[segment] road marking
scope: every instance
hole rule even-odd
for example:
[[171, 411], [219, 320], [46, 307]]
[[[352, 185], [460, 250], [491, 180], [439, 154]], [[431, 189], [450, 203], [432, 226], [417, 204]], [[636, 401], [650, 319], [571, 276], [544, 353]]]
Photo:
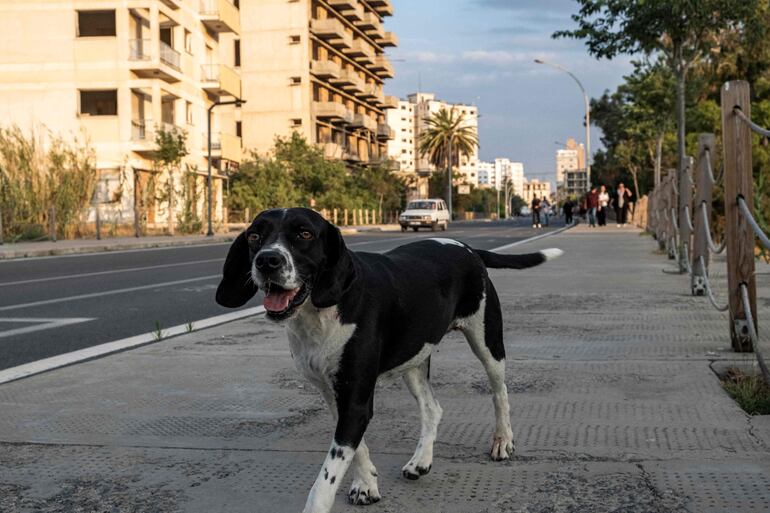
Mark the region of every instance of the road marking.
[[201, 248], [217, 246], [231, 245], [232, 241], [226, 242], [216, 242], [201, 244], [186, 244], [157, 247], [153, 247], [108, 251], [101, 251], [96, 247], [93, 252], [72, 253], [60, 255], [34, 256], [27, 257], [21, 256], [10, 258], [0, 258], [0, 265], [7, 263], [14, 263], [38, 260], [85, 257], [102, 256], [141, 252], [167, 251], [172, 250]]
[[264, 313], [264, 307], [255, 307], [192, 322], [192, 331], [189, 324], [180, 325], [162, 330], [162, 338], [158, 340], [156, 332], [152, 332], [98, 345], [56, 356], [47, 358], [0, 371], [0, 384], [6, 383], [62, 367], [101, 357], [163, 340], [179, 335], [200, 330]]
[[212, 275], [189, 279], [158, 283], [147, 285], [86, 294], [58, 298], [18, 304], [0, 307], [0, 311], [7, 311], [45, 305], [106, 296], [138, 291], [189, 283], [221, 278], [221, 275]]
[[0, 323], [4, 322], [8, 323], [25, 324], [30, 323], [35, 325], [21, 328], [17, 328], [4, 331], [0, 331], [0, 338], [7, 337], [66, 326], [95, 320], [95, 318], [0, 318]]
[[488, 250], [492, 252], [497, 252], [504, 251], [511, 248], [527, 243], [559, 234], [571, 228], [576, 225], [569, 225], [571, 226], [566, 226], [557, 230], [528, 238], [512, 243]]
[[110, 274], [114, 274], [154, 269], [177, 267], [188, 265], [192, 265], [204, 263], [223, 262], [222, 258], [210, 259], [170, 264], [164, 264], [152, 266], [138, 267], [86, 273], [65, 275], [43, 278], [16, 281], [12, 282], [0, 282], [0, 287], [44, 282], [77, 278], [98, 276]]

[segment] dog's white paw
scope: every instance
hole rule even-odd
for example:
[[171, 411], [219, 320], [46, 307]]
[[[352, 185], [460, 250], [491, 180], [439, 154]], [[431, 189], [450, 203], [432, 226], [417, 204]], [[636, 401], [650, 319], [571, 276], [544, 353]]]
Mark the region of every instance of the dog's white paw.
[[502, 436], [498, 435], [494, 436], [492, 447], [490, 455], [493, 461], [501, 461], [510, 459], [513, 455], [515, 449], [512, 434], [507, 434]]
[[416, 480], [420, 478], [420, 477], [429, 473], [432, 467], [432, 463], [428, 462], [425, 462], [421, 464], [413, 459], [408, 462], [402, 469], [402, 475], [406, 478], [410, 480]]
[[355, 478], [348, 493], [348, 499], [351, 504], [356, 505], [368, 505], [373, 504], [381, 500], [381, 496], [378, 490], [376, 479], [374, 479], [369, 482], [359, 478]]

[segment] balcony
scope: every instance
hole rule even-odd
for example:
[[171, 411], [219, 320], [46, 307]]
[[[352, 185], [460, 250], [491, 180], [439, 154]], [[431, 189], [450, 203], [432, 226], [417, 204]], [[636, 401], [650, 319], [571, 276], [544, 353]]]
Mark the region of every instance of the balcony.
[[351, 21], [360, 21], [365, 13], [363, 6], [356, 2], [348, 0], [329, 0], [329, 4], [347, 19]]
[[200, 0], [200, 12], [201, 20], [206, 27], [213, 32], [219, 33], [232, 32], [236, 34], [240, 33], [240, 10], [228, 0]]
[[316, 118], [321, 119], [326, 119], [335, 122], [350, 123], [353, 117], [352, 115], [345, 105], [340, 103], [325, 101], [314, 102], [313, 109]]
[[399, 108], [399, 98], [394, 96], [389, 96], [389, 95], [384, 97], [383, 104], [383, 108], [388, 109], [395, 109]]
[[130, 39], [129, 44], [129, 68], [141, 78], [160, 78], [168, 82], [176, 82], [181, 80], [180, 64], [181, 58], [179, 53], [163, 41], [158, 41], [158, 46], [154, 47], [151, 39]]
[[313, 60], [311, 63], [311, 71], [316, 77], [328, 80], [339, 79], [341, 71], [340, 66], [336, 63], [332, 61], [321, 61]]
[[159, 125], [154, 123], [152, 119], [147, 118], [145, 119], [135, 119], [131, 121], [131, 146], [133, 151], [143, 154], [151, 154], [156, 152], [158, 148], [155, 138], [159, 129], [168, 132], [184, 133], [183, 129], [171, 123], [165, 122], [161, 122]]
[[[212, 158], [218, 158], [234, 162], [240, 162], [242, 158], [242, 145], [241, 138], [231, 134], [216, 132], [212, 132], [211, 137], [211, 152]], [[203, 132], [202, 136], [204, 157], [206, 157], [208, 150], [208, 134]]]
[[377, 98], [380, 94], [378, 88], [376, 84], [370, 84], [366, 83], [362, 90], [362, 96], [367, 99], [373, 99]]
[[394, 11], [393, 6], [391, 0], [369, 0], [369, 3], [380, 16], [392, 16]]
[[391, 32], [385, 32], [383, 39], [378, 42], [383, 47], [395, 47], [399, 45], [399, 40], [395, 33]]
[[370, 60], [373, 56], [373, 50], [371, 46], [365, 40], [361, 39], [354, 39], [349, 49], [346, 49], [344, 53], [352, 57], [360, 57], [368, 55]]
[[318, 37], [327, 41], [332, 46], [340, 49], [349, 48], [353, 43], [351, 35], [345, 31], [344, 25], [337, 18], [331, 18], [327, 19], [311, 19], [311, 31]]
[[346, 69], [341, 71], [339, 79], [334, 81], [344, 89], [351, 90], [355, 92], [362, 93], [365, 87], [365, 82], [356, 72], [350, 69]]
[[377, 121], [365, 114], [361, 113], [357, 113], [353, 115], [353, 119], [349, 125], [352, 128], [365, 128], [373, 132], [376, 132], [377, 126]]
[[394, 70], [392, 65], [385, 56], [380, 55], [375, 57], [371, 69], [381, 78], [393, 78], [395, 75]]
[[395, 133], [389, 125], [385, 124], [377, 124], [377, 140], [393, 140], [395, 137]]
[[219, 96], [233, 96], [240, 99], [241, 93], [241, 80], [239, 75], [236, 71], [229, 67], [221, 64], [204, 64], [201, 68], [201, 80], [203, 89], [212, 94]]
[[341, 159], [343, 155], [343, 149], [338, 143], [328, 142], [323, 144], [324, 157], [327, 159]]
[[381, 25], [381, 21], [379, 17], [375, 14], [370, 12], [365, 12], [365, 13], [361, 20], [355, 23], [358, 28], [364, 31], [374, 29]]

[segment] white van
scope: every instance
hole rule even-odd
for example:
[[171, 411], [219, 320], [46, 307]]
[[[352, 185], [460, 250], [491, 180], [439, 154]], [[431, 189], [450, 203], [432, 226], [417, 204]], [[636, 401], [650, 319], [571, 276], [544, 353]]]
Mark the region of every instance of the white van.
[[412, 201], [408, 204], [406, 210], [399, 216], [399, 223], [403, 232], [410, 228], [417, 232], [420, 227], [430, 228], [433, 231], [440, 227], [442, 231], [447, 231], [450, 220], [450, 215], [446, 203], [441, 199], [426, 199]]

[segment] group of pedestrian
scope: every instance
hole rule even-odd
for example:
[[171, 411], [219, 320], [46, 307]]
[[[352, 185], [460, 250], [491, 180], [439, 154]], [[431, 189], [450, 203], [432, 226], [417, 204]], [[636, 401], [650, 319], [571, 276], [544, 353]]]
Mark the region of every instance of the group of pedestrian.
[[547, 198], [543, 195], [542, 201], [539, 197], [534, 197], [531, 203], [531, 209], [533, 224], [533, 228], [541, 228], [543, 223], [547, 228], [549, 225], [549, 219], [553, 212], [551, 205]]
[[616, 216], [617, 227], [622, 227], [626, 225], [628, 221], [628, 213], [631, 205], [632, 191], [626, 188], [623, 183], [619, 183], [617, 188], [611, 195], [607, 190], [605, 186], [601, 185], [598, 189], [594, 186], [591, 190], [585, 197], [585, 206], [589, 227], [606, 226], [608, 210], [614, 208]]

